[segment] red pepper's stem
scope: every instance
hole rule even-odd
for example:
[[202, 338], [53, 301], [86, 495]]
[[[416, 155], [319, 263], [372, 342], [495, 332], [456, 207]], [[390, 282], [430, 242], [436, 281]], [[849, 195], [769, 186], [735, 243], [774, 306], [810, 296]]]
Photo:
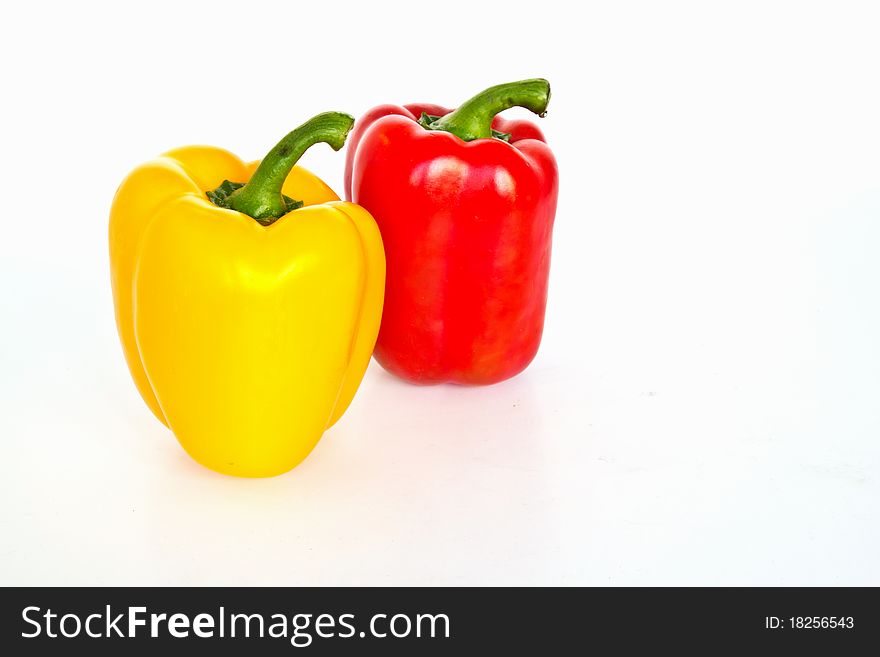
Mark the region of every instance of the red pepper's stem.
[[282, 192], [282, 186], [293, 167], [307, 149], [316, 143], [325, 142], [337, 151], [341, 149], [355, 121], [350, 115], [337, 112], [325, 112], [314, 117], [285, 136], [267, 155], [262, 161], [247, 184], [231, 193], [224, 201], [224, 207], [249, 215], [266, 226], [289, 210]]
[[540, 116], [545, 115], [550, 96], [550, 85], [546, 79], [530, 79], [517, 82], [502, 84], [489, 88], [463, 103], [459, 108], [427, 125], [428, 129], [450, 132], [465, 141], [492, 137], [492, 122], [496, 114], [515, 106], [523, 107]]

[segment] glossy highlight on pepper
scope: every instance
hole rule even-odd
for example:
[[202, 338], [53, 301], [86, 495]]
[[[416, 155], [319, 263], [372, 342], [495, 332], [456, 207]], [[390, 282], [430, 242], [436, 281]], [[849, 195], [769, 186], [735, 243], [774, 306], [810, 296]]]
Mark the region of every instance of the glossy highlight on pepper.
[[319, 115], [292, 132], [261, 162], [245, 163], [224, 149], [202, 146], [179, 148], [135, 169], [119, 187], [111, 209], [109, 233], [112, 286], [118, 330], [130, 372], [145, 402], [195, 460], [220, 473], [252, 477], [273, 476], [290, 470], [306, 457], [326, 430], [340, 418], [352, 400], [370, 359], [382, 312], [385, 266], [381, 237], [371, 216], [361, 206], [341, 201], [325, 183], [295, 163], [313, 143], [324, 142], [339, 150], [354, 120], [341, 113]]

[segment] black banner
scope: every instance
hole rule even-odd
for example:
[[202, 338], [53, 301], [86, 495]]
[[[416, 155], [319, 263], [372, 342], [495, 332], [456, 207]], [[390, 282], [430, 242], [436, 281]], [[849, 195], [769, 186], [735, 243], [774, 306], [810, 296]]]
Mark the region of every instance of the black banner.
[[193, 650], [210, 650], [212, 655], [279, 654], [341, 655], [379, 652], [385, 655], [449, 655], [484, 649], [493, 654], [581, 654], [601, 645], [614, 647], [614, 654], [628, 654], [634, 649], [709, 654], [733, 648], [814, 651], [841, 654], [858, 647], [878, 646], [880, 612], [875, 589], [769, 588], [647, 588], [372, 589], [246, 588], [2, 588], [0, 645], [7, 655], [58, 654], [81, 649], [91, 655], [120, 655], [146, 648], [162, 650], [161, 655], [193, 654]]

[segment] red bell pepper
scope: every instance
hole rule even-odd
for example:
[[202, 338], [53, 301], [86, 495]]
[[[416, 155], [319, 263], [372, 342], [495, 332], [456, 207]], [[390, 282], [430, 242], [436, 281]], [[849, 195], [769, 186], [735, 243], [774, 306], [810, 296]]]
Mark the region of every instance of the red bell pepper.
[[386, 251], [387, 269], [385, 306], [374, 357], [389, 371], [414, 383], [492, 384], [522, 372], [535, 356], [541, 339], [546, 304], [552, 230], [558, 194], [558, 173], [555, 159], [540, 130], [528, 121], [505, 121], [495, 114], [514, 106], [522, 106], [543, 117], [549, 98], [549, 83], [539, 79], [499, 85], [482, 92], [453, 111], [434, 105], [380, 106], [370, 111], [357, 123], [349, 141], [345, 179], [346, 197], [369, 210], [379, 225]]

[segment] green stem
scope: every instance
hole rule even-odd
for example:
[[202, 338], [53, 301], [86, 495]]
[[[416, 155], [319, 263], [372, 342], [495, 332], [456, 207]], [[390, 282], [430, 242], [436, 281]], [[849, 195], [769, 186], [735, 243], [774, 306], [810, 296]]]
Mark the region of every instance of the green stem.
[[347, 114], [336, 112], [326, 112], [313, 117], [284, 137], [263, 159], [248, 183], [234, 191], [225, 198], [223, 206], [246, 214], [267, 226], [290, 210], [290, 202], [282, 194], [282, 186], [293, 167], [307, 149], [317, 143], [327, 143], [336, 151], [341, 149], [354, 123], [354, 118]]
[[545, 115], [550, 96], [550, 85], [546, 79], [530, 79], [521, 81], [497, 85], [485, 90], [465, 102], [454, 111], [430, 123], [421, 123], [428, 129], [450, 132], [465, 141], [492, 137], [492, 122], [496, 114], [515, 106], [523, 107], [540, 116]]

